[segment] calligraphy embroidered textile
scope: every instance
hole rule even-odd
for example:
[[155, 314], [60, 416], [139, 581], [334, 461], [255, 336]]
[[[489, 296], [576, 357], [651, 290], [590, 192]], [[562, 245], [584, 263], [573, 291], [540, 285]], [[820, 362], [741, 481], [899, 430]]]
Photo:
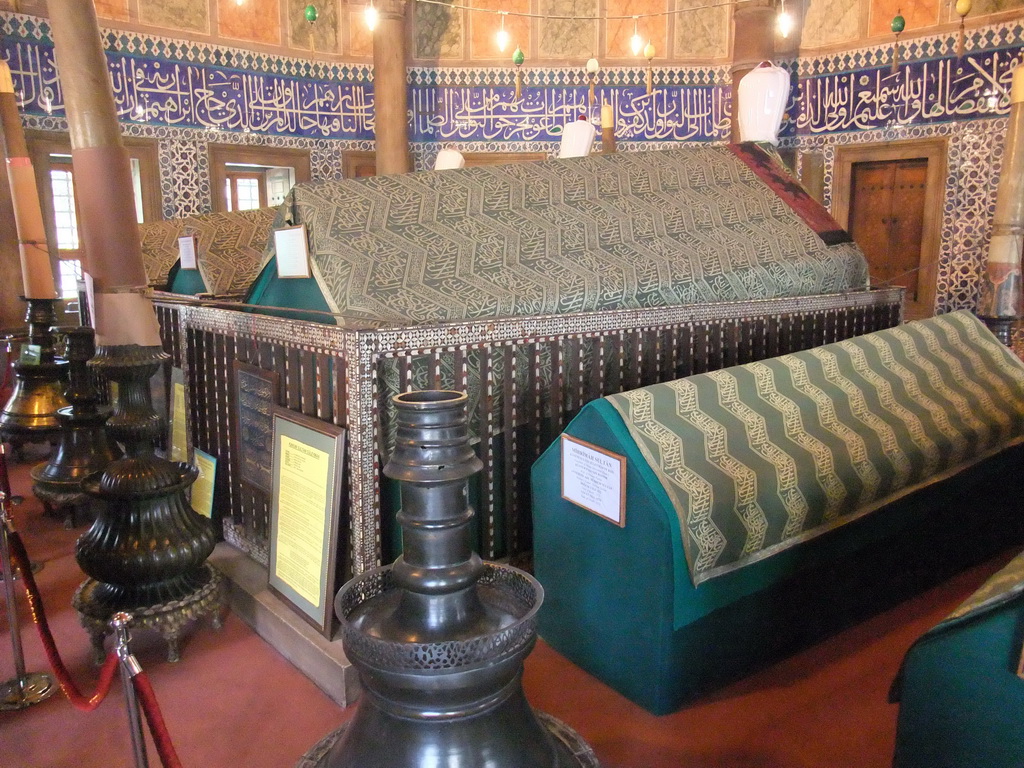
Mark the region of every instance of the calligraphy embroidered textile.
[[1024, 366], [970, 313], [961, 311], [801, 352], [609, 396], [673, 504], [680, 521], [684, 549], [695, 585], [790, 547], [863, 515], [919, 486], [952, 473], [997, 450], [1024, 440]]

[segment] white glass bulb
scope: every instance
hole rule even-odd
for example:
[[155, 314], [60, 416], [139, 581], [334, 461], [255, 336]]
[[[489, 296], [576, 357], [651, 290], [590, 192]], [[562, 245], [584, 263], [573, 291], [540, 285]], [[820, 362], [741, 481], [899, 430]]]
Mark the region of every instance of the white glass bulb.
[[503, 27], [496, 32], [496, 43], [499, 51], [504, 52], [508, 46], [510, 39], [509, 34]]
[[379, 15], [376, 8], [372, 5], [367, 6], [364, 12], [364, 20], [367, 27], [370, 31], [374, 31], [379, 21]]
[[777, 28], [779, 33], [783, 38], [787, 38], [794, 28], [795, 24], [793, 17], [788, 11], [782, 10], [777, 17]]
[[630, 42], [631, 49], [634, 56], [639, 56], [644, 46], [644, 42], [640, 35], [635, 32], [632, 36]]

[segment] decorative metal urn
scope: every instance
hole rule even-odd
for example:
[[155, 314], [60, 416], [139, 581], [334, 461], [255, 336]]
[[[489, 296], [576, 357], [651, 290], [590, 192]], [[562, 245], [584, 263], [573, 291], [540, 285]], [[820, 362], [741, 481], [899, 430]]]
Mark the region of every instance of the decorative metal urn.
[[521, 686], [523, 661], [536, 643], [535, 617], [543, 598], [540, 584], [528, 574], [512, 567], [482, 562], [471, 546], [472, 509], [468, 503], [468, 479], [482, 467], [469, 442], [464, 393], [441, 391], [406, 392], [393, 398], [399, 414], [395, 451], [383, 472], [401, 482], [402, 508], [399, 516], [405, 551], [393, 564], [364, 573], [348, 582], [336, 596], [335, 609], [341, 623], [345, 652], [358, 669], [365, 692], [351, 721], [312, 749], [299, 765], [332, 768], [410, 768], [416, 766], [457, 766], [461, 768], [562, 768], [597, 765], [591, 749], [565, 725], [530, 708]]
[[127, 345], [102, 348], [91, 364], [118, 386], [113, 415], [108, 422], [108, 431], [124, 443], [126, 455], [83, 480], [84, 491], [103, 502], [92, 526], [76, 543], [76, 559], [88, 577], [75, 594], [73, 604], [91, 636], [98, 659], [103, 659], [103, 637], [110, 632], [109, 620], [116, 612], [132, 613], [134, 627], [151, 627], [159, 630], [168, 644], [169, 660], [177, 661], [179, 636], [188, 620], [210, 613], [218, 626], [222, 600], [220, 575], [205, 562], [215, 546], [215, 534], [210, 521], [193, 511], [184, 492], [198, 477], [198, 470], [190, 464], [165, 460], [153, 452], [153, 441], [163, 428], [163, 419], [153, 410], [148, 381], [167, 356], [158, 348]]
[[50, 330], [54, 323], [54, 299], [27, 298], [28, 349], [38, 350], [38, 357], [24, 353], [14, 365], [15, 385], [11, 395], [0, 413], [0, 436], [15, 442], [27, 442], [56, 440], [59, 433], [57, 410], [68, 405], [63, 395], [64, 381], [66, 377], [66, 362], [56, 359], [53, 336]]
[[31, 472], [34, 493], [49, 508], [71, 507], [72, 512], [68, 519], [69, 525], [74, 523], [74, 508], [90, 499], [82, 488], [82, 480], [87, 476], [104, 468], [118, 456], [106, 436], [105, 425], [110, 409], [101, 406], [87, 363], [95, 354], [95, 332], [90, 326], [69, 328], [52, 328], [51, 332], [66, 336], [67, 342], [65, 357], [68, 362], [68, 385], [64, 394], [70, 406], [58, 410], [57, 415], [61, 431], [57, 450], [50, 460], [35, 466]]

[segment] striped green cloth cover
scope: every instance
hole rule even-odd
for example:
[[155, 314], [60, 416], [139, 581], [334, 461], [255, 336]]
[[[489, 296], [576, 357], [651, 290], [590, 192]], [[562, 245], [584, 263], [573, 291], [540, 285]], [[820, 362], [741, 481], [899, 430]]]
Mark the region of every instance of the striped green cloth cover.
[[814, 349], [608, 396], [677, 509], [689, 571], [695, 585], [766, 557], [861, 516], [926, 483], [933, 482], [1024, 439], [1024, 366], [969, 312], [956, 312]]

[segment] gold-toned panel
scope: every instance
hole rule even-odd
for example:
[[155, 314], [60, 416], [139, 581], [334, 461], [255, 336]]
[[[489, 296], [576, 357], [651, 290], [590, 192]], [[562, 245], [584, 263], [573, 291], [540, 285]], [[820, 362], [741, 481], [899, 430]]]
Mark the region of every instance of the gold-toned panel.
[[939, 20], [939, 0], [871, 0], [869, 8], [869, 36], [886, 35], [892, 35], [891, 28], [891, 22], [894, 16], [900, 14], [905, 18], [907, 31], [919, 29], [935, 25]]
[[[974, 0], [972, 11], [968, 19], [978, 16], [992, 14], [1024, 7], [1024, 0]], [[959, 18], [953, 10], [949, 16], [954, 20], [959, 20]]]
[[129, 19], [128, 0], [93, 0], [96, 11], [97, 17], [101, 19], [125, 21]]
[[549, 59], [580, 60], [584, 61], [590, 57], [598, 55], [598, 23], [595, 18], [599, 13], [599, 5], [597, 0], [540, 0], [540, 12], [544, 18], [540, 21], [539, 42], [539, 52], [541, 57]]
[[218, 30], [221, 37], [272, 44], [281, 44], [280, 16], [280, 0], [244, 0], [240, 3], [236, 0], [218, 0]]
[[802, 33], [802, 46], [812, 48], [853, 41], [860, 37], [861, 0], [809, 0]]
[[321, 2], [316, 5], [318, 12], [318, 19], [312, 23], [306, 21], [304, 12], [309, 0], [287, 0], [288, 28], [289, 43], [293, 47], [306, 50], [312, 53], [338, 53], [339, 49], [337, 4], [333, 2]]
[[432, 3], [413, 3], [414, 29], [414, 56], [418, 59], [434, 60], [445, 59], [460, 59], [463, 55], [463, 12], [444, 5]]
[[149, 25], [159, 26], [171, 30], [193, 31], [208, 34], [210, 30], [209, 9], [208, 0], [139, 0], [139, 17], [142, 22]]
[[682, 12], [674, 14], [674, 49], [673, 54], [676, 59], [690, 60], [709, 59], [725, 59], [729, 54], [729, 44], [731, 15], [729, 6], [709, 7], [705, 0], [677, 0], [676, 8]]
[[[619, 16], [639, 16], [635, 23], [636, 29], [645, 46], [649, 41], [655, 46], [656, 56], [663, 57], [667, 54], [667, 25], [668, 16], [663, 15], [643, 17], [647, 14], [664, 14], [668, 9], [668, 0], [607, 0], [606, 11], [608, 17]], [[606, 29], [605, 55], [612, 58], [635, 59], [639, 65], [644, 62], [642, 55], [636, 57], [631, 49], [631, 39], [634, 35], [634, 19], [615, 20], [608, 18]]]
[[[504, 26], [509, 35], [509, 42], [504, 52], [499, 50], [496, 41], [496, 36], [501, 24], [501, 17], [495, 13], [478, 12], [469, 12], [470, 42], [469, 57], [474, 60], [483, 59], [496, 59], [506, 62], [511, 62], [511, 57], [517, 46], [521, 48], [529, 60], [530, 50], [530, 18], [522, 16], [505, 15]], [[476, 0], [473, 7], [513, 12], [528, 13], [530, 9], [530, 0]]]
[[364, 8], [357, 6], [354, 10], [350, 7], [346, 16], [348, 28], [348, 44], [344, 52], [350, 55], [360, 57], [372, 57], [373, 51], [373, 35], [366, 25], [364, 18]]

